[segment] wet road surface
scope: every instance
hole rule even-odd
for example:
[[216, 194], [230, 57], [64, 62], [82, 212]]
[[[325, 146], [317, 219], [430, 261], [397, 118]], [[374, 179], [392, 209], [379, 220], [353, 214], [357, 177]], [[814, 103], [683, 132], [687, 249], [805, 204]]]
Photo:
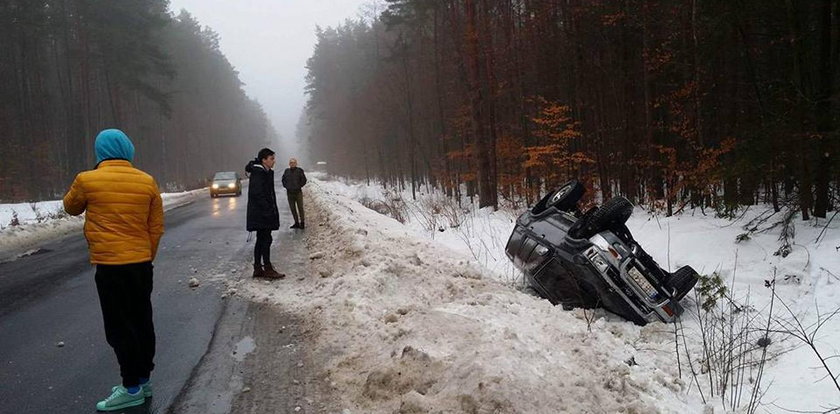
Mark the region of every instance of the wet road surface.
[[[100, 309], [93, 276], [95, 269], [88, 263], [87, 244], [81, 234], [42, 245], [39, 254], [0, 264], [0, 413], [95, 413], [95, 403], [109, 394], [110, 387], [120, 382], [118, 366], [112, 350], [105, 341]], [[242, 322], [252, 318], [253, 306], [238, 299], [221, 299], [225, 281], [249, 273], [254, 241], [246, 242], [248, 234], [244, 229], [247, 195], [237, 198], [199, 198], [191, 204], [166, 212], [166, 229], [155, 265], [153, 304], [157, 341], [156, 368], [152, 376], [156, 395], [143, 406], [123, 411], [129, 413], [164, 413], [187, 390], [190, 379], [201, 372], [200, 361], [208, 353], [215, 331], [245, 326]], [[281, 230], [274, 233], [273, 255], [276, 266], [284, 266], [277, 251], [284, 246], [290, 248], [289, 242], [301, 239], [302, 234], [287, 229], [291, 219], [285, 205], [285, 196], [278, 191], [278, 203], [281, 213]], [[217, 341], [216, 353], [225, 353], [230, 341]], [[195, 289], [188, 288], [188, 280], [194, 276], [202, 283]], [[205, 399], [200, 392], [192, 390], [190, 399]], [[293, 248], [305, 249], [301, 240]]]

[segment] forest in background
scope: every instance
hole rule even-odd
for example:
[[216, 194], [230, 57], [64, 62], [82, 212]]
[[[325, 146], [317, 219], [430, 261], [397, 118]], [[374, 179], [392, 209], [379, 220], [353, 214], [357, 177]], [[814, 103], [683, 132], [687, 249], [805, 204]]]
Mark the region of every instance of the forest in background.
[[173, 191], [205, 185], [204, 180], [218, 170], [240, 170], [259, 148], [275, 142], [276, 134], [260, 105], [245, 94], [237, 72], [219, 49], [219, 36], [185, 11], [173, 15], [166, 0], [0, 0], [0, 201], [40, 200], [61, 197], [77, 172], [95, 167], [94, 138], [101, 129], [115, 127], [124, 130], [132, 139], [136, 148], [135, 165], [155, 176], [162, 190]]
[[433, 185], [456, 197], [476, 197], [480, 206], [498, 207], [500, 200], [530, 204], [551, 188], [570, 178], [580, 179], [605, 199], [618, 194], [671, 215], [687, 207], [709, 208], [730, 215], [740, 207], [765, 202], [779, 209], [800, 210], [803, 218], [824, 217], [839, 204], [837, 79], [840, 55], [840, 0], [685, 0], [390, 0], [371, 3], [359, 19], [318, 30], [318, 43], [308, 63], [307, 90], [311, 155], [327, 162], [333, 172], [417, 190], [421, 184]]

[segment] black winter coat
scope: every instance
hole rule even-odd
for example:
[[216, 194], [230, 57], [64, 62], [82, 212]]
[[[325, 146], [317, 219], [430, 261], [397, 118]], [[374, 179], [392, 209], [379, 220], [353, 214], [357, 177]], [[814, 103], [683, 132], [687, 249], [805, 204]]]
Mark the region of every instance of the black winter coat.
[[268, 170], [257, 160], [252, 160], [245, 167], [246, 172], [250, 173], [250, 177], [248, 193], [247, 216], [246, 223], [247, 231], [268, 230], [279, 230], [279, 215], [274, 187], [274, 174], [273, 170]]
[[307, 180], [303, 169], [298, 167], [293, 168], [286, 168], [281, 179], [283, 187], [290, 191], [300, 191], [307, 182]]

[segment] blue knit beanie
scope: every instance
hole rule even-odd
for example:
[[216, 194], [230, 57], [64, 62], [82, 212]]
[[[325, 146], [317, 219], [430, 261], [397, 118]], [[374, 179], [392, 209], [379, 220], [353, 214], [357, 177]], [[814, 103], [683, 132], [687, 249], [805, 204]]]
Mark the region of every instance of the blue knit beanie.
[[97, 160], [97, 164], [105, 160], [112, 159], [121, 159], [129, 161], [133, 161], [135, 150], [133, 144], [127, 135], [119, 129], [107, 129], [100, 132], [96, 138], [95, 143], [95, 149]]

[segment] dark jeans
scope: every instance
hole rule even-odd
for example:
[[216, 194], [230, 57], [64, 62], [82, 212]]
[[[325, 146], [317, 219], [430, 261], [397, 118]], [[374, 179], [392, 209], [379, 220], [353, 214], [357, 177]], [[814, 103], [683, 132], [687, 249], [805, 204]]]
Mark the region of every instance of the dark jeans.
[[151, 293], [153, 289], [153, 266], [150, 262], [122, 265], [97, 265], [95, 279], [102, 311], [107, 342], [113, 348], [119, 363], [123, 386], [130, 387], [139, 385], [139, 378], [149, 378], [154, 367], [155, 337], [151, 300]]
[[289, 204], [295, 223], [304, 223], [305, 219], [303, 203], [303, 195], [302, 190], [293, 191], [291, 190], [287, 192]]
[[257, 237], [254, 250], [254, 265], [266, 264], [264, 265], [270, 264], [270, 250], [272, 242], [271, 230], [256, 230]]

